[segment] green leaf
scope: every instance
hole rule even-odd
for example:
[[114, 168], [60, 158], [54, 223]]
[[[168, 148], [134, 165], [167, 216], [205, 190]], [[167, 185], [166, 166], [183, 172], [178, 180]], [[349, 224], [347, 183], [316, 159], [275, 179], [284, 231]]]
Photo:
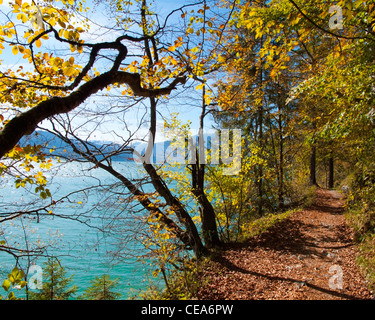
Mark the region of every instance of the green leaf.
[[14, 292], [10, 292], [8, 295], [8, 300], [17, 300], [17, 298], [15, 296]]
[[11, 282], [7, 279], [5, 279], [2, 285], [3, 289], [6, 291], [8, 291], [11, 285]]
[[21, 269], [20, 271], [16, 266], [12, 271], [12, 273], [11, 273], [13, 277], [15, 282], [17, 282], [23, 279], [24, 277], [24, 273]]

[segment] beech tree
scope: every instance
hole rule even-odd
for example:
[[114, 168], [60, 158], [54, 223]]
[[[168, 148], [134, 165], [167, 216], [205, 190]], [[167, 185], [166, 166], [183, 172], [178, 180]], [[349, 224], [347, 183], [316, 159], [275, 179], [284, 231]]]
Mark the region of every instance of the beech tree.
[[[127, 199], [136, 203], [145, 215], [145, 246], [158, 246], [160, 270], [165, 275], [166, 253], [182, 247], [192, 249], [198, 258], [207, 253], [207, 247], [219, 246], [222, 240], [238, 239], [245, 220], [287, 207], [301, 191], [301, 185], [321, 185], [325, 174], [327, 188], [335, 187], [335, 179], [343, 178], [338, 163], [351, 169], [355, 177], [356, 199], [367, 208], [373, 195], [375, 176], [373, 164], [374, 120], [373, 58], [375, 34], [375, 7], [372, 1], [354, 1], [348, 0], [317, 2], [312, 0], [252, 1], [190, 1], [161, 11], [156, 4], [145, 0], [113, 0], [102, 3], [94, 1], [90, 10], [83, 1], [66, 0], [52, 1], [1, 1], [0, 32], [0, 174], [12, 176], [16, 188], [32, 185], [43, 200], [51, 197], [44, 171], [50, 168], [52, 161], [40, 145], [20, 145], [20, 139], [38, 128], [49, 131], [70, 146], [78, 161], [84, 161], [112, 175], [121, 186], [127, 189]], [[185, 101], [186, 108], [198, 107], [199, 129], [203, 131], [205, 118], [212, 113], [217, 121], [218, 129], [235, 127], [243, 130], [243, 162], [238, 177], [228, 177], [199, 160], [202, 155], [198, 148], [192, 147], [197, 163], [184, 166], [189, 175], [173, 176], [151, 162], [150, 155], [159, 128], [157, 122], [166, 118], [161, 107], [184, 92], [199, 92], [199, 99], [189, 104]], [[114, 163], [115, 157], [125, 152], [135, 152], [133, 143], [140, 128], [150, 132], [147, 148], [140, 153], [142, 169], [148, 179], [133, 180], [121, 172]], [[107, 123], [113, 126], [108, 131], [123, 143], [95, 145], [89, 139]], [[49, 213], [53, 206], [52, 202], [32, 212], [1, 213], [2, 222], [14, 219], [23, 214]], [[168, 183], [168, 177], [182, 185], [180, 192], [174, 192]], [[96, 15], [104, 9], [110, 19], [108, 23], [100, 22]], [[122, 124], [120, 131], [113, 127], [115, 116]], [[143, 188], [146, 181], [155, 192], [146, 192]], [[170, 125], [184, 129], [188, 127], [176, 121]], [[194, 204], [195, 213], [189, 211], [188, 201]], [[130, 115], [131, 110], [139, 111], [138, 118]], [[86, 133], [85, 138], [77, 134], [80, 129]], [[154, 240], [147, 236], [149, 231], [155, 234]], [[0, 249], [7, 249], [2, 239]]]
[[[40, 146], [20, 146], [19, 142], [22, 137], [33, 132], [42, 122], [62, 115], [71, 114], [86, 102], [104, 94], [112, 102], [111, 97], [117, 97], [118, 101], [133, 101], [129, 105], [145, 104], [149, 110], [149, 130], [155, 138], [157, 109], [160, 100], [167, 100], [172, 91], [180, 87], [193, 86], [195, 82], [205, 84], [206, 76], [218, 69], [216, 48], [221, 41], [208, 41], [208, 37], [219, 37], [228, 22], [231, 12], [215, 13], [221, 8], [214, 3], [209, 6], [207, 1], [197, 1], [178, 6], [162, 16], [154, 12], [153, 5], [145, 0], [127, 1], [110, 1], [103, 8], [99, 1], [96, 5], [101, 9], [107, 9], [114, 21], [109, 25], [99, 25], [100, 29], [95, 30], [95, 14], [86, 7], [84, 2], [62, 0], [57, 2], [45, 1], [37, 4], [18, 0], [10, 1], [0, 33], [1, 54], [13, 55], [22, 61], [19, 68], [1, 71], [1, 100], [4, 110], [1, 117], [0, 145], [1, 169], [4, 175], [9, 169], [4, 160], [15, 159], [21, 162], [20, 168], [28, 172], [38, 164], [41, 168], [49, 167], [50, 161], [41, 151]], [[66, 133], [74, 133], [68, 128], [54, 132], [81, 157], [110, 173], [124, 184], [145, 210], [155, 217], [199, 257], [206, 251], [196, 227], [189, 214], [181, 203], [170, 191], [159, 175], [155, 167], [147, 161], [147, 151], [143, 167], [156, 191], [176, 215], [177, 224], [136, 185], [113, 167], [110, 156], [98, 157], [86, 147], [85, 151], [75, 145]], [[47, 181], [41, 171], [37, 175], [31, 174], [17, 177], [19, 185], [36, 184], [42, 199], [52, 196], [46, 185]], [[196, 189], [198, 199], [204, 201], [201, 179]], [[109, 36], [110, 40], [94, 41], [91, 32], [101, 32], [99, 39]], [[204, 103], [208, 103], [213, 98], [208, 88], [203, 96]], [[214, 214], [211, 209], [211, 228], [215, 229]], [[86, 140], [81, 140], [81, 146], [88, 146]], [[124, 121], [130, 125], [131, 120], [124, 117]], [[209, 204], [206, 198], [204, 207], [208, 208]], [[217, 235], [212, 243], [219, 243]]]
[[[25, 72], [21, 66], [17, 71], [11, 70], [1, 72], [2, 88], [1, 103], [10, 104], [18, 108], [22, 112], [10, 119], [0, 118], [6, 122], [0, 134], [0, 158], [12, 150], [23, 135], [33, 132], [37, 124], [51, 116], [71, 111], [97, 92], [112, 86], [126, 85], [135, 96], [154, 97], [169, 94], [178, 84], [185, 83], [187, 74], [186, 65], [173, 59], [176, 68], [165, 73], [166, 65], [160, 66], [163, 71], [147, 74], [147, 80], [136, 72], [128, 72], [125, 63], [134, 70], [137, 60], [125, 62], [128, 57], [128, 47], [149, 40], [154, 46], [155, 55], [163, 51], [168, 53], [169, 47], [161, 50], [156, 47], [159, 36], [163, 33], [167, 21], [153, 30], [149, 30], [140, 35], [136, 36], [126, 34], [127, 25], [120, 26], [124, 34], [118, 36], [114, 41], [95, 43], [85, 42], [82, 38], [88, 19], [82, 20], [83, 26], [74, 25], [73, 21], [77, 14], [84, 11], [82, 3], [71, 1], [61, 1], [60, 8], [48, 1], [38, 5], [20, 1], [10, 2], [12, 9], [13, 20], [7, 21], [1, 28], [0, 41], [2, 50], [6, 44], [12, 49], [13, 54], [20, 55], [34, 70]], [[71, 50], [73, 54], [67, 59], [57, 56], [48, 50], [43, 50], [47, 42], [56, 42], [63, 47]], [[104, 51], [114, 52], [106, 64], [106, 70], [102, 74], [98, 71], [92, 72], [99, 56], [103, 54]], [[146, 19], [147, 6], [146, 1], [137, 1], [142, 22], [138, 22], [138, 28], [145, 30], [150, 29], [149, 23]], [[86, 64], [82, 65], [75, 63], [76, 57], [81, 60], [81, 55], [86, 55]], [[35, 21], [32, 28], [28, 28], [23, 24], [31, 20]], [[148, 88], [144, 81], [152, 84], [152, 88]], [[171, 78], [168, 85], [161, 85]], [[183, 44], [176, 39], [178, 45]], [[167, 53], [166, 59], [171, 58]], [[168, 66], [173, 65], [168, 61]]]

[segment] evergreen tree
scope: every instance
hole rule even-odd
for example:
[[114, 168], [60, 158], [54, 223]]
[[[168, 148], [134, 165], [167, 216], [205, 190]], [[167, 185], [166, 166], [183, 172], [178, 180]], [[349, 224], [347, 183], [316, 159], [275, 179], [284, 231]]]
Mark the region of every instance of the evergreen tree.
[[47, 262], [44, 263], [45, 267], [43, 269], [43, 287], [37, 292], [29, 292], [29, 300], [67, 300], [73, 296], [77, 290], [77, 286], [69, 287], [72, 281], [73, 276], [66, 277], [66, 273], [65, 268], [61, 266], [60, 261], [55, 259], [49, 258]]
[[119, 278], [111, 280], [109, 275], [103, 274], [105, 275], [94, 277], [96, 278], [89, 283], [93, 284], [89, 288], [85, 290], [84, 294], [79, 299], [94, 300], [115, 300], [120, 298], [121, 294], [113, 291], [119, 283]]

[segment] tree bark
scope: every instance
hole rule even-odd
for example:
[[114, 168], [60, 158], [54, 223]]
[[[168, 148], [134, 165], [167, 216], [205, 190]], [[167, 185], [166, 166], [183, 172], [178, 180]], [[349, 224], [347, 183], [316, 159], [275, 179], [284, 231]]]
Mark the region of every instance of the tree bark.
[[328, 187], [329, 189], [333, 189], [334, 187], [334, 159], [332, 153], [331, 154], [329, 160], [329, 172]]
[[[263, 202], [264, 204], [263, 197], [263, 164], [259, 164], [257, 169], [258, 173], [258, 176], [256, 177], [257, 181], [258, 197], [258, 214], [260, 217], [263, 213]], [[263, 132], [264, 110], [264, 100], [262, 97], [262, 101], [258, 108], [257, 113], [258, 111], [258, 124], [259, 128], [258, 137], [258, 145], [262, 151], [263, 149]], [[263, 61], [262, 60], [259, 75], [259, 81], [261, 89], [263, 87], [264, 73], [263, 65]], [[264, 42], [263, 36], [260, 40], [261, 48], [263, 45], [263, 40]]]
[[156, 171], [153, 165], [145, 162], [144, 161], [143, 166], [151, 178], [152, 183], [155, 189], [165, 200], [168, 205], [171, 206], [179, 220], [183, 224], [184, 224], [187, 230], [187, 234], [189, 235], [195, 255], [199, 258], [207, 254], [207, 250], [204, 246], [202, 242], [195, 224], [189, 214], [185, 209], [179, 200], [174, 197], [171, 193], [169, 189], [165, 184]]
[[[200, 124], [198, 140], [198, 147], [196, 146], [190, 151], [195, 153], [195, 163], [191, 164], [192, 184], [192, 192], [196, 198], [200, 206], [200, 214], [202, 222], [202, 232], [204, 243], [208, 248], [217, 247], [221, 245], [217, 229], [216, 218], [216, 214], [212, 205], [206, 196], [204, 187], [205, 176], [206, 150], [204, 146], [204, 137], [203, 133], [204, 125], [204, 119], [206, 115], [205, 90], [205, 85], [202, 91], [202, 108], [200, 118]], [[194, 143], [192, 143], [193, 147]]]
[[199, 233], [193, 220], [180, 201], [175, 197], [173, 195], [150, 161], [150, 157], [151, 153], [149, 149], [154, 147], [156, 128], [156, 112], [157, 102], [154, 97], [150, 97], [150, 125], [151, 141], [149, 141], [145, 158], [142, 165], [148, 174], [155, 189], [165, 200], [168, 205], [171, 206], [180, 222], [186, 227], [187, 234], [189, 235], [193, 250], [197, 258], [200, 258], [208, 253], [207, 249], [202, 242]]
[[215, 210], [210, 202], [207, 197], [204, 191], [204, 180], [205, 168], [204, 164], [192, 164], [192, 192], [196, 198], [200, 206], [200, 214], [202, 222], [202, 233], [205, 244], [208, 248], [217, 247], [221, 245], [217, 229], [216, 218]]
[[310, 161], [310, 176], [309, 180], [311, 185], [317, 185], [316, 174], [316, 149], [315, 142], [311, 148]]
[[279, 105], [278, 115], [279, 137], [279, 168], [278, 199], [278, 207], [281, 211], [284, 207], [284, 140], [283, 136], [282, 117], [282, 109]]
[[[263, 166], [264, 165], [260, 164], [257, 169], [258, 174], [256, 178], [257, 179], [258, 199], [258, 213], [260, 217], [263, 213]], [[263, 108], [261, 105], [258, 110], [258, 121], [259, 131], [258, 133], [259, 145], [262, 150], [263, 142]]]

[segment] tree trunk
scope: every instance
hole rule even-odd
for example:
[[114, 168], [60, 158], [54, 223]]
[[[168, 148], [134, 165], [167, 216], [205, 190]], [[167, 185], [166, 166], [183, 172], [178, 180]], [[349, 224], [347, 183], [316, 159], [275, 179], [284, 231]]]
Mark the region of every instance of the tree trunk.
[[[59, 138], [71, 146], [74, 152], [80, 155], [100, 168], [106, 171], [123, 183], [126, 187], [135, 197], [143, 207], [158, 218], [176, 237], [182, 241], [186, 247], [191, 247], [198, 256], [201, 256], [205, 254], [205, 250], [201, 248], [201, 242], [194, 237], [194, 229], [192, 232], [190, 227], [186, 231], [182, 229], [149, 199], [148, 195], [143, 192], [133, 183], [110, 165], [105, 165], [102, 161], [98, 161], [95, 157], [78, 149], [72, 141], [60, 134], [57, 134]], [[160, 180], [159, 182], [154, 182], [158, 187], [158, 191], [164, 188], [160, 186], [163, 182], [157, 173], [154, 167], [150, 164], [144, 164], [147, 168], [147, 170], [153, 181]], [[169, 200], [174, 196], [170, 195], [168, 204], [170, 204], [174, 201]], [[168, 189], [161, 194], [164, 197], [167, 193]], [[191, 219], [189, 215], [186, 212], [185, 214]], [[179, 219], [182, 216], [177, 215]], [[194, 226], [195, 228], [194, 222], [191, 222]], [[199, 234], [197, 230], [195, 234]]]
[[331, 154], [329, 160], [329, 174], [328, 187], [329, 189], [333, 189], [334, 187], [334, 159], [332, 153]]
[[309, 180], [311, 185], [316, 185], [317, 187], [316, 172], [316, 148], [315, 144], [314, 144], [311, 149], [310, 162], [310, 178]]
[[155, 189], [166, 201], [168, 205], [172, 207], [178, 218], [181, 223], [185, 225], [186, 229], [191, 241], [193, 248], [193, 250], [197, 258], [204, 256], [207, 252], [207, 250], [204, 246], [202, 242], [195, 224], [189, 214], [185, 209], [181, 203], [177, 198], [173, 196], [169, 189], [165, 184], [156, 171], [152, 164], [148, 164], [144, 162], [143, 166], [151, 178], [152, 183]]
[[[263, 165], [261, 164], [259, 165], [258, 166], [258, 174], [256, 178], [257, 180], [258, 201], [258, 214], [261, 216], [263, 212]], [[261, 105], [258, 110], [258, 126], [259, 130], [258, 135], [259, 146], [262, 150], [263, 142], [263, 108]]]
[[[203, 244], [200, 237], [199, 233], [194, 222], [189, 214], [186, 210], [182, 203], [173, 195], [164, 181], [159, 175], [156, 170], [152, 164], [150, 164], [149, 158], [151, 153], [147, 152], [145, 161], [143, 162], [143, 166], [146, 171], [150, 177], [153, 185], [155, 189], [165, 200], [168, 205], [172, 207], [180, 223], [181, 223], [186, 227], [186, 231], [189, 237], [192, 244], [193, 250], [197, 258], [200, 258], [208, 253], [207, 248]], [[156, 124], [156, 114], [157, 100], [153, 97], [149, 97], [151, 114], [150, 130], [152, 139], [153, 140], [149, 142], [147, 149], [151, 146], [153, 148], [155, 142]]]
[[284, 172], [284, 140], [283, 136], [282, 117], [282, 110], [279, 106], [279, 115], [278, 119], [279, 131], [279, 172], [278, 199], [278, 205], [279, 209], [283, 209], [284, 207], [284, 178], [283, 180]]
[[[263, 213], [263, 165], [261, 164], [259, 165], [258, 166], [258, 177], [256, 177], [257, 181], [258, 197], [258, 213], [260, 217]], [[262, 97], [262, 101], [261, 103], [258, 107], [258, 124], [259, 128], [258, 137], [258, 144], [261, 150], [263, 150], [263, 128], [264, 108], [263, 103], [264, 101]], [[263, 63], [262, 61], [259, 76], [259, 80], [260, 86], [262, 89], [263, 85], [263, 78], [264, 74], [263, 69]], [[262, 48], [264, 39], [262, 37], [260, 42]]]
[[190, 151], [195, 152], [195, 163], [193, 163], [191, 167], [192, 181], [192, 186], [191, 190], [200, 205], [200, 214], [202, 222], [202, 233], [204, 242], [207, 248], [217, 247], [221, 245], [217, 229], [215, 210], [205, 194], [205, 185], [204, 187], [205, 175], [206, 151], [204, 144], [204, 137], [203, 133], [204, 125], [204, 119], [206, 115], [205, 90], [205, 86], [203, 86], [202, 97], [202, 109], [200, 117], [200, 125], [198, 139], [198, 146], [196, 146]]
[[144, 162], [143, 166], [151, 178], [152, 183], [156, 191], [164, 198], [168, 205], [172, 207], [178, 219], [181, 223], [185, 225], [188, 234], [192, 243], [195, 255], [199, 258], [206, 254], [207, 250], [204, 246], [199, 235], [197, 228], [195, 225], [193, 220], [178, 199], [172, 195], [165, 183], [160, 177], [156, 171], [153, 165], [145, 163]]
[[200, 206], [200, 214], [202, 222], [202, 233], [205, 244], [208, 248], [217, 247], [221, 245], [221, 242], [218, 235], [216, 220], [216, 215], [214, 209], [212, 205], [209, 201], [204, 191], [204, 176], [205, 164], [192, 164], [192, 191], [198, 202]]
[[203, 191], [198, 198], [201, 205], [202, 219], [202, 228], [203, 238], [207, 247], [211, 248], [220, 246], [221, 242], [218, 235], [216, 221], [216, 217], [214, 209], [204, 193]]

